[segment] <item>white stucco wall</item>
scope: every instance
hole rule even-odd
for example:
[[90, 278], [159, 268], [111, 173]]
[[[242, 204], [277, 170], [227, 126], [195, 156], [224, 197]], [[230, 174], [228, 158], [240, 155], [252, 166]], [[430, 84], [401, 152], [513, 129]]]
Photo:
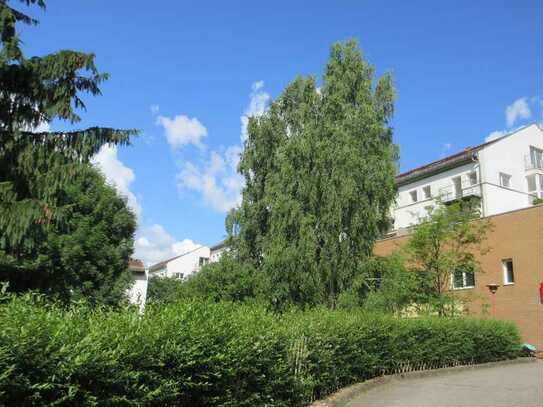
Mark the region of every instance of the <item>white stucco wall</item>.
[[140, 311], [144, 311], [143, 310], [145, 306], [147, 292], [148, 280], [146, 272], [141, 272], [137, 273], [132, 271], [133, 284], [128, 291], [128, 296], [130, 303], [134, 304], [139, 305]]
[[[453, 178], [461, 176], [463, 186], [475, 192], [477, 188], [482, 198], [482, 216], [488, 216], [523, 208], [530, 206], [531, 202], [528, 191], [526, 176], [535, 173], [543, 174], [543, 169], [533, 169], [527, 170], [525, 166], [526, 158], [530, 152], [530, 145], [543, 150], [543, 130], [538, 126], [534, 124], [517, 131], [485, 147], [478, 152], [478, 160], [399, 187], [396, 203], [393, 209], [394, 219], [394, 229], [408, 227], [417, 223], [427, 212], [425, 208], [436, 204], [434, 199], [424, 199], [423, 187], [430, 185], [433, 198], [439, 196], [441, 192], [447, 189], [452, 190]], [[500, 187], [499, 173], [511, 174], [511, 184], [509, 188]], [[477, 171], [478, 176], [476, 188], [470, 187], [468, 174], [473, 171]], [[412, 202], [410, 192], [417, 189], [419, 199], [416, 203]]]
[[[531, 125], [506, 137], [499, 141], [484, 148], [479, 154], [483, 181], [484, 207], [484, 215], [487, 216], [532, 206], [529, 197], [526, 176], [535, 173], [543, 173], [541, 170], [525, 170], [525, 157], [529, 155], [531, 145], [543, 150], [543, 131], [536, 125]], [[510, 188], [500, 187], [499, 172], [511, 175], [511, 183]]]
[[152, 273], [155, 275], [163, 277], [181, 277], [179, 276], [186, 277], [200, 270], [200, 258], [204, 258], [208, 260], [210, 256], [210, 247], [202, 246], [187, 253], [168, 262], [165, 269]]
[[222, 255], [226, 249], [226, 247], [225, 246], [221, 247], [221, 248], [213, 250], [210, 251], [210, 262], [215, 263], [213, 262], [218, 262]]
[[[465, 187], [467, 187], [468, 179], [468, 174], [474, 171], [478, 171], [479, 164], [475, 161], [420, 180], [399, 187], [394, 212], [394, 229], [404, 228], [418, 223], [420, 218], [426, 216], [427, 212], [426, 208], [430, 206], [435, 206], [436, 200], [435, 198], [441, 196], [442, 193], [453, 192], [453, 178], [460, 176]], [[423, 188], [430, 185], [432, 197], [432, 199], [424, 199]], [[412, 202], [410, 192], [417, 189], [418, 199], [416, 203]]]

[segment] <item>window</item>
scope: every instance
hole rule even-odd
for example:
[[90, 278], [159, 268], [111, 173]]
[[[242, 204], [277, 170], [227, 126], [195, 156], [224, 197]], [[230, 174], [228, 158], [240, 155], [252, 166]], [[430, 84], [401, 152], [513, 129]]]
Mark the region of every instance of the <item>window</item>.
[[456, 177], [452, 179], [452, 180], [454, 188], [455, 197], [457, 198], [461, 198], [462, 196], [462, 186], [461, 177]]
[[528, 193], [531, 195], [530, 200], [531, 202], [535, 198], [543, 198], [543, 175], [539, 174], [533, 174], [526, 177]]
[[200, 257], [199, 260], [199, 265], [200, 267], [206, 265], [209, 261], [209, 259], [205, 257]]
[[417, 190], [412, 190], [414, 191], [410, 191], [410, 194], [412, 202], [416, 202], [418, 201]]
[[468, 174], [468, 176], [469, 184], [472, 186], [477, 184], [478, 180], [477, 173], [476, 171], [473, 171]]
[[513, 261], [512, 259], [504, 259], [506, 260], [502, 260], [502, 264], [504, 277], [504, 285], [509, 285], [514, 284], [515, 280], [514, 276]]
[[543, 169], [543, 150], [537, 148], [532, 146], [530, 146], [530, 159], [532, 167], [532, 168]]
[[504, 173], [499, 173], [499, 180], [500, 186], [507, 188], [510, 188], [511, 186], [511, 175]]
[[474, 272], [469, 269], [459, 269], [454, 272], [451, 279], [452, 281], [452, 288], [454, 289], [473, 288], [475, 285], [475, 279]]
[[175, 272], [174, 274], [173, 272], [173, 277], [177, 279], [183, 279], [184, 275], [183, 273], [179, 272]]
[[424, 188], [423, 186], [423, 190], [424, 198], [427, 199], [431, 199], [432, 195], [431, 194], [431, 187], [429, 186], [425, 186]]

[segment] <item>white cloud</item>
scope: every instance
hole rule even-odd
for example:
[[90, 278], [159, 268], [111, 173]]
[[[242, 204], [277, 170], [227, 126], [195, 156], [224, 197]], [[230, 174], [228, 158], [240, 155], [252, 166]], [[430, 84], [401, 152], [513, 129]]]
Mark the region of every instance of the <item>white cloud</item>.
[[201, 147], [201, 139], [207, 135], [207, 130], [197, 118], [190, 118], [184, 115], [178, 115], [173, 118], [174, 119], [163, 116], [157, 116], [156, 124], [164, 128], [168, 142], [172, 148], [176, 149], [188, 144], [192, 144]]
[[507, 106], [505, 113], [507, 127], [512, 127], [518, 119], [529, 119], [532, 115], [530, 107], [528, 103], [528, 97], [522, 97], [513, 102], [511, 105]]
[[188, 239], [177, 241], [159, 224], [153, 224], [153, 225], [145, 227], [138, 231], [135, 243], [135, 251], [134, 256], [139, 259], [143, 260], [147, 266], [152, 265], [159, 262], [188, 252], [201, 246]]
[[241, 141], [244, 142], [247, 138], [247, 128], [249, 120], [249, 117], [258, 117], [262, 115], [266, 110], [271, 99], [271, 97], [268, 93], [263, 90], [264, 86], [264, 82], [261, 80], [253, 83], [248, 105], [244, 111], [244, 114], [240, 117], [241, 123]]
[[225, 212], [241, 203], [241, 191], [243, 187], [243, 179], [236, 171], [241, 151], [240, 146], [230, 146], [222, 155], [215, 151], [211, 152], [209, 158], [202, 168], [199, 168], [190, 162], [185, 163], [178, 176], [179, 187], [195, 191], [201, 194], [206, 204], [215, 210], [221, 212]]
[[132, 169], [126, 166], [118, 159], [117, 152], [117, 147], [114, 145], [104, 145], [96, 155], [92, 158], [92, 163], [98, 167], [106, 177], [107, 182], [114, 186], [122, 197], [126, 197], [128, 206], [132, 209], [138, 218], [140, 217], [142, 210], [136, 198], [136, 197], [130, 189], [130, 186], [135, 179], [135, 175]]
[[155, 104], [154, 104], [150, 106], [150, 110], [152, 115], [157, 115], [159, 113], [160, 109], [159, 105]]
[[[198, 192], [202, 197], [205, 204], [219, 212], [226, 212], [241, 203], [241, 194], [244, 184], [243, 177], [236, 171], [242, 151], [241, 145], [234, 145], [229, 147], [223, 152], [211, 151], [202, 165], [196, 165], [191, 162], [186, 162], [177, 176], [179, 188]], [[248, 103], [241, 118], [241, 143], [247, 138], [247, 127], [250, 116], [261, 116], [266, 110], [271, 99], [270, 95], [264, 91], [264, 81], [256, 81], [252, 85]]]

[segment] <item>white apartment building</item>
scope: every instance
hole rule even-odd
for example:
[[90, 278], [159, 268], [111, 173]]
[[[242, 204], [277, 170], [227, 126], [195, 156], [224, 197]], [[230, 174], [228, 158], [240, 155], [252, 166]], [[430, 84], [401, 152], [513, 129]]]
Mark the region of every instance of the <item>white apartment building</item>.
[[165, 277], [182, 279], [190, 275], [199, 271], [201, 267], [208, 263], [210, 258], [210, 248], [205, 246], [201, 246], [197, 248], [185, 253], [158, 263], [149, 268], [149, 277]]
[[219, 243], [215, 245], [210, 247], [210, 263], [218, 262], [222, 255], [227, 249], [227, 247], [226, 240], [224, 240]]
[[396, 178], [398, 193], [395, 205], [392, 209], [394, 222], [393, 230], [398, 231], [418, 223], [420, 219], [427, 215], [427, 209], [436, 205], [438, 200], [446, 204], [457, 200], [474, 198], [480, 201], [481, 216], [489, 216], [531, 206], [535, 198], [543, 198], [543, 129], [536, 124], [532, 124], [502, 137], [474, 147], [467, 148], [461, 152], [400, 174]]

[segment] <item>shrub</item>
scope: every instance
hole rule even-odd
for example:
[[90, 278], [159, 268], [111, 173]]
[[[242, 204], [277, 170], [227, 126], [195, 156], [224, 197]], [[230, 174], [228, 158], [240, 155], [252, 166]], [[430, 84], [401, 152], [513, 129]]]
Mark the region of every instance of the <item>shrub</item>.
[[245, 406], [300, 406], [346, 385], [397, 370], [408, 364], [415, 368], [448, 366], [460, 363], [485, 362], [510, 358], [517, 354], [519, 338], [516, 328], [511, 323], [466, 319], [399, 319], [353, 311], [331, 311], [324, 309], [278, 315], [268, 313], [263, 308], [244, 305], [198, 301], [150, 307], [142, 317], [136, 312], [92, 308], [79, 305], [67, 310], [27, 297], [8, 299], [0, 308], [0, 405], [116, 405]]

